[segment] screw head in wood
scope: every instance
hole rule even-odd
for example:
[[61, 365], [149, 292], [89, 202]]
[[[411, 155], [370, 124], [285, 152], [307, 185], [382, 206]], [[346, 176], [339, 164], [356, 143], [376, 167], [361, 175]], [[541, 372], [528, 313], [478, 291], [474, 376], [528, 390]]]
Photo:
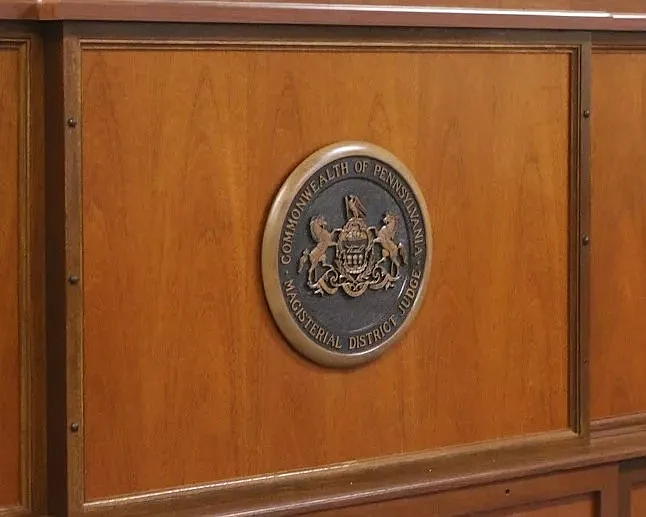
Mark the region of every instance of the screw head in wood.
[[588, 109], [587, 109], [583, 111], [583, 114], [584, 118], [590, 118], [591, 114], [591, 111]]
[[77, 126], [78, 122], [75, 118], [71, 117], [69, 119], [68, 117], [67, 123], [68, 127], [73, 128], [74, 128]]
[[80, 424], [77, 422], [72, 422], [70, 426], [70, 430], [75, 433], [79, 431], [80, 427]]
[[582, 240], [583, 245], [587, 245], [586, 246], [590, 243], [590, 236], [586, 234], [587, 235], [583, 235]]
[[78, 276], [74, 275], [70, 275], [68, 279], [69, 284], [71, 285], [75, 285], [79, 283], [80, 282], [80, 278]]

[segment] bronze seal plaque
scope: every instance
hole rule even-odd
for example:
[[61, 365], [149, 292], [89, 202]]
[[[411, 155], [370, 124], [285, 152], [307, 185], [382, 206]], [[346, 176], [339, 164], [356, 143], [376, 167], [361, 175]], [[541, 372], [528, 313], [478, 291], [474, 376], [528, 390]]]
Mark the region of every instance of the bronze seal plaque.
[[429, 275], [431, 260], [431, 230], [425, 203], [411, 173], [398, 159], [382, 148], [364, 142], [343, 142], [320, 149], [298, 166], [283, 185], [270, 211], [263, 240], [262, 265], [264, 286], [269, 305], [276, 322], [289, 342], [306, 357], [325, 366], [348, 367], [374, 359], [399, 338], [419, 309]]

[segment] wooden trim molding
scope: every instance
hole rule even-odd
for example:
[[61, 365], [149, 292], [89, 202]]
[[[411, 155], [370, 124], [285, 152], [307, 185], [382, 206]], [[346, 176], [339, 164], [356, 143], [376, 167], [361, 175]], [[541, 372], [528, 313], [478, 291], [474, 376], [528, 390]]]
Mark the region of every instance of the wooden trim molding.
[[[420, 51], [439, 50], [503, 52], [577, 52], [589, 39], [589, 33], [554, 31], [525, 31], [503, 32], [485, 29], [479, 30], [457, 29], [413, 29], [405, 27], [368, 27], [277, 25], [222, 24], [117, 23], [85, 22], [65, 22], [65, 27], [78, 37], [84, 49], [175, 50], [231, 49], [295, 50], [307, 48], [318, 50], [330, 50], [362, 47], [368, 50], [389, 49], [400, 49], [408, 51]], [[579, 66], [579, 59], [573, 59], [573, 66]]]
[[590, 79], [591, 48], [588, 39], [571, 56], [570, 133], [570, 174], [569, 275], [569, 359], [570, 363], [569, 382], [570, 426], [574, 431], [585, 437], [589, 436], [589, 335], [588, 331], [589, 299], [589, 246], [584, 244], [589, 233], [590, 203]]
[[331, 4], [319, 1], [273, 1], [265, 0], [247, 1], [213, 0], [9, 0], [0, 2], [0, 19], [29, 20], [68, 20], [193, 22], [259, 24], [347, 25], [470, 28], [579, 30], [602, 31], [642, 31], [646, 29], [646, 12], [633, 13], [602, 10], [560, 10], [476, 8], [440, 6], [364, 4]]
[[46, 122], [46, 166], [48, 173], [46, 179], [47, 235], [46, 243], [47, 289], [46, 309], [47, 315], [46, 337], [48, 345], [47, 350], [47, 427], [48, 512], [55, 515], [65, 515], [67, 511], [66, 505], [67, 491], [67, 424], [65, 337], [65, 257], [64, 166], [65, 157], [64, 138], [62, 32], [59, 27], [53, 27], [46, 33], [45, 46], [45, 74], [48, 78], [45, 93], [45, 103], [49, 107]]
[[57, 516], [79, 512], [83, 491], [82, 469], [77, 468], [82, 462], [82, 401], [81, 290], [78, 284], [81, 277], [80, 233], [80, 140], [77, 127], [80, 105], [80, 92], [77, 79], [79, 63], [78, 40], [63, 27], [57, 26], [48, 35], [46, 62], [46, 74], [50, 80], [46, 94], [46, 102], [51, 108], [47, 122], [47, 261], [48, 412], [48, 432], [49, 511]]
[[5, 517], [30, 517], [34, 515], [31, 511], [23, 506], [19, 506], [17, 507], [13, 507], [6, 509], [4, 508], [0, 509], [0, 516]]
[[24, 381], [23, 388], [23, 418], [26, 423], [23, 436], [27, 436], [24, 454], [25, 468], [29, 472], [24, 481], [23, 496], [24, 506], [34, 513], [44, 511], [46, 478], [45, 473], [46, 428], [45, 423], [45, 276], [44, 180], [43, 115], [42, 45], [40, 39], [31, 34], [25, 46], [23, 55], [25, 74], [23, 89], [26, 98], [25, 115], [22, 131], [25, 139], [24, 150], [25, 185], [21, 190], [23, 268], [21, 273], [23, 289], [21, 301], [22, 327], [21, 334], [25, 344], [25, 358], [23, 362]]
[[593, 47], [593, 52], [597, 53], [610, 52], [614, 53], [619, 52], [629, 52], [642, 51], [646, 50], [646, 34], [643, 32], [625, 32], [621, 33], [607, 32], [599, 32], [591, 35]]
[[646, 431], [646, 412], [636, 414], [614, 417], [597, 420], [591, 422], [591, 432], [594, 437], [607, 437], [630, 434], [639, 434]]
[[61, 0], [57, 2], [44, 1], [38, 15], [40, 19], [160, 21], [239, 23], [270, 23], [346, 25], [491, 28], [524, 28], [602, 30], [640, 30], [646, 27], [646, 15], [614, 13], [603, 11], [564, 11], [464, 8], [400, 5], [331, 4], [320, 2], [231, 1], [223, 0], [192, 1], [156, 0]]

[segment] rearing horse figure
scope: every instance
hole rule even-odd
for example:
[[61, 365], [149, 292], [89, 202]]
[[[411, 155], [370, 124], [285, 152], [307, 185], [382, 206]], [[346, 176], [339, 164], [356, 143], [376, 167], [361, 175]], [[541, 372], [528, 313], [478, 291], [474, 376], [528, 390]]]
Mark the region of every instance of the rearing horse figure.
[[326, 252], [328, 247], [336, 246], [333, 236], [335, 231], [331, 232], [327, 230], [327, 223], [322, 216], [315, 216], [310, 222], [310, 229], [312, 236], [317, 243], [311, 250], [304, 250], [299, 262], [298, 273], [301, 273], [308, 260], [310, 264], [308, 271], [308, 279], [311, 285], [314, 283], [315, 273], [316, 266], [320, 263], [324, 266], [328, 265], [326, 261]]
[[382, 259], [378, 262], [380, 263], [387, 258], [391, 258], [391, 275], [396, 278], [401, 264], [399, 258], [401, 257], [403, 264], [407, 264], [407, 251], [402, 243], [396, 244], [394, 240], [398, 224], [398, 219], [396, 215], [391, 212], [387, 212], [383, 220], [384, 224], [376, 233], [377, 237], [372, 242], [381, 244], [382, 250]]

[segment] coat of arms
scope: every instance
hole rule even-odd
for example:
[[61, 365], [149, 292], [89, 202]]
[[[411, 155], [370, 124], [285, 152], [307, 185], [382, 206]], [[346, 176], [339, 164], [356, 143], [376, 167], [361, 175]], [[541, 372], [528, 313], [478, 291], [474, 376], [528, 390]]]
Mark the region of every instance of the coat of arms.
[[[299, 274], [308, 265], [308, 286], [317, 294], [335, 294], [340, 287], [350, 297], [360, 297], [367, 289], [378, 290], [391, 288], [400, 277], [399, 273], [402, 263], [407, 264], [407, 251], [401, 242], [396, 244], [395, 239], [399, 221], [396, 214], [388, 211], [383, 217], [383, 224], [380, 228], [368, 226], [365, 220], [367, 211], [357, 195], [345, 196], [346, 223], [343, 227], [329, 230], [325, 218], [319, 214], [310, 220], [310, 231], [316, 244], [313, 248], [304, 250], [299, 262]], [[329, 252], [330, 248], [334, 248], [334, 256]]]

